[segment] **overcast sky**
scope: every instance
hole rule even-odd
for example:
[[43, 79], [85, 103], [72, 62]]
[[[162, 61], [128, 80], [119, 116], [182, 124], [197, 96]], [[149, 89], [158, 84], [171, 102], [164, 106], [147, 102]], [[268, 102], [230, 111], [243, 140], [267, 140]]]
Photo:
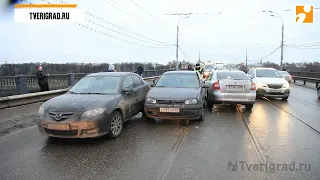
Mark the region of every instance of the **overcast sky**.
[[[176, 28], [178, 20], [181, 16], [165, 15], [172, 13], [198, 13], [198, 15], [192, 15], [188, 18], [181, 19], [179, 27], [180, 46], [187, 57], [179, 50], [179, 60], [188, 59], [193, 62], [197, 61], [199, 49], [201, 49], [201, 60], [215, 60], [227, 63], [245, 62], [245, 45], [247, 46], [249, 62], [259, 61], [263, 57], [281, 45], [281, 20], [261, 11], [270, 10], [277, 12], [283, 17], [285, 25], [285, 44], [292, 45], [320, 42], [320, 10], [315, 10], [315, 24], [295, 24], [295, 6], [312, 4], [320, 8], [320, 1], [310, 0], [198, 0], [90, 0], [65, 0], [70, 3], [77, 3], [79, 7], [91, 13], [127, 30], [121, 29], [87, 15], [94, 23], [86, 21], [82, 24], [117, 38], [139, 44], [135, 45], [118, 40], [72, 23], [68, 24], [14, 24], [13, 11], [1, 11], [0, 46], [0, 64], [5, 63], [46, 62], [58, 63], [69, 62], [107, 62], [111, 63], [120, 62], [156, 62], [164, 64], [175, 59], [176, 51], [174, 44], [176, 43]], [[319, 49], [285, 47], [284, 62], [303, 62], [320, 61], [320, 53]], [[277, 52], [262, 60], [280, 63], [280, 48]], [[40, 0], [28, 0], [33, 3], [46, 3]], [[57, 0], [47, 0], [52, 3], [62, 3]], [[287, 9], [292, 11], [283, 11]]]

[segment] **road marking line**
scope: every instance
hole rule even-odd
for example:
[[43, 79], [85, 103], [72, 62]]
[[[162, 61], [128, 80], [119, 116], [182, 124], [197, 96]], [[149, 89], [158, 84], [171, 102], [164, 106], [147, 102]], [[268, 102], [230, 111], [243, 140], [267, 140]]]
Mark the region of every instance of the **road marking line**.
[[38, 125], [34, 125], [26, 128], [23, 128], [14, 132], [13, 132], [9, 134], [3, 135], [5, 136], [0, 137], [0, 140], [2, 140], [6, 138], [17, 134], [22, 132], [23, 131], [28, 130], [34, 128], [38, 127], [36, 126]]
[[302, 101], [294, 97], [290, 96], [289, 98], [297, 101], [303, 104], [318, 110], [320, 111], [320, 108], [314, 106], [304, 101]]
[[180, 135], [172, 149], [170, 153], [167, 157], [158, 174], [155, 179], [156, 180], [164, 180], [171, 167], [178, 152], [184, 139], [186, 136], [189, 130], [189, 128], [188, 127], [184, 127], [183, 131], [180, 134]]
[[[252, 142], [258, 155], [259, 161], [262, 163], [267, 164], [265, 163], [269, 162], [265, 156], [262, 150], [262, 147], [257, 139], [249, 125], [245, 119], [245, 118], [242, 113], [240, 109], [237, 105], [235, 105], [238, 112], [245, 127], [246, 131], [247, 131]], [[273, 180], [277, 179], [274, 174], [268, 172], [266, 168], [264, 172], [267, 177], [268, 180], [270, 179]]]
[[264, 99], [276, 107], [280, 110], [286, 113], [303, 124], [319, 135], [320, 135], [320, 131], [319, 131], [308, 124], [302, 120], [292, 114], [286, 110], [282, 108], [268, 99], [266, 98], [262, 98]]

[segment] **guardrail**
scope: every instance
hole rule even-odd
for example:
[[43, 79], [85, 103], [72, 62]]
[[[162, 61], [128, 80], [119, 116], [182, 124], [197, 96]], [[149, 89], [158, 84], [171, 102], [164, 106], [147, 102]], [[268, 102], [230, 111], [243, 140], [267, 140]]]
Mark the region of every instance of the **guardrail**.
[[[19, 75], [17, 76], [8, 76], [0, 77], [0, 97], [4, 97], [8, 96], [25, 94], [39, 92], [39, 87], [36, 76], [34, 75]], [[71, 74], [59, 74], [49, 75], [48, 78], [48, 82], [50, 90], [55, 90], [67, 88], [73, 85], [83, 77], [88, 74], [87, 73], [83, 73], [77, 74], [69, 73]], [[148, 70], [144, 71], [143, 76], [143, 77], [147, 77], [158, 76], [164, 73], [164, 72], [173, 70], [175, 69], [163, 69], [161, 70]]]
[[[67, 92], [69, 88], [66, 88], [62, 89], [56, 90], [41, 92], [24, 94], [22, 95], [17, 95], [4, 97], [0, 97], [0, 109], [8, 108], [18, 106], [34, 103], [48, 100], [52, 98], [63, 94]], [[143, 78], [143, 79], [153, 85], [153, 81], [159, 78], [159, 76], [151, 76], [153, 77], [149, 77]]]
[[296, 76], [292, 76], [293, 78], [293, 83], [296, 83], [296, 80], [300, 80], [303, 81], [303, 85], [306, 85], [306, 82], [314, 82], [316, 84], [316, 88], [318, 87], [320, 82], [320, 78], [314, 78], [306, 77]]
[[303, 77], [316, 78], [320, 79], [320, 72], [315, 72], [299, 71], [288, 71], [292, 76]]

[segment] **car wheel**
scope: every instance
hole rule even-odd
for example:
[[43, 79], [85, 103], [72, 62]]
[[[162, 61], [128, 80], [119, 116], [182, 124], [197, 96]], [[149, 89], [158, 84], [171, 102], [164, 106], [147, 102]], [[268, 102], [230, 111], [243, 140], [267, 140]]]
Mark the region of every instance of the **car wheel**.
[[290, 97], [288, 95], [287, 97], [283, 97], [282, 100], [285, 101]]
[[253, 108], [253, 104], [246, 104], [245, 106], [247, 110], [251, 110]]
[[201, 110], [201, 115], [199, 119], [197, 120], [202, 121], [204, 120], [203, 115], [203, 106]]
[[123, 128], [123, 118], [121, 113], [117, 111], [116, 110], [113, 114], [111, 121], [110, 129], [109, 134], [110, 137], [115, 138], [119, 137], [121, 135]]

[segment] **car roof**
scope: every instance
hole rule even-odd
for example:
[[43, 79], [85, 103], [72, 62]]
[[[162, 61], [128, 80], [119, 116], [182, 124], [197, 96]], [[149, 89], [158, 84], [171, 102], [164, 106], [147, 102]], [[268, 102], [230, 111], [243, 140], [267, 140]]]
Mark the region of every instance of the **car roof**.
[[196, 71], [184, 70], [177, 70], [175, 71], [168, 71], [163, 74], [196, 74]]
[[120, 77], [130, 74], [134, 74], [130, 72], [100, 72], [98, 73], [93, 73], [88, 75], [86, 75], [91, 77], [94, 76], [107, 76]]
[[269, 70], [277, 70], [275, 68], [271, 68], [263, 67], [255, 67], [257, 68], [253, 68], [251, 69], [256, 69]]
[[235, 69], [237, 70], [231, 69], [233, 70], [217, 70], [214, 72], [242, 72], [245, 73], [243, 71], [239, 70]]

